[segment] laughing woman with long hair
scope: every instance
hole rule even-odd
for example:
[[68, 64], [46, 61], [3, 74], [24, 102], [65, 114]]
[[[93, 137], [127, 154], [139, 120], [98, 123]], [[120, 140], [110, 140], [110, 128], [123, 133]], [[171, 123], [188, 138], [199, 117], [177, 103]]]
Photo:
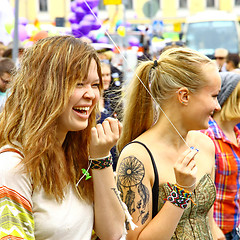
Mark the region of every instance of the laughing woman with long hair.
[[123, 233], [124, 214], [115, 191], [116, 187], [109, 152], [118, 139], [121, 129], [119, 122], [115, 119], [109, 118], [101, 124], [96, 124], [97, 105], [102, 89], [101, 66], [95, 50], [90, 46], [71, 36], [56, 36], [40, 40], [25, 52], [21, 63], [21, 67], [15, 75], [11, 92], [1, 116], [0, 125], [0, 194], [1, 209], [0, 214], [0, 239], [12, 238], [23, 239], [51, 240], [55, 239], [90, 240], [93, 228], [100, 239], [120, 239]]

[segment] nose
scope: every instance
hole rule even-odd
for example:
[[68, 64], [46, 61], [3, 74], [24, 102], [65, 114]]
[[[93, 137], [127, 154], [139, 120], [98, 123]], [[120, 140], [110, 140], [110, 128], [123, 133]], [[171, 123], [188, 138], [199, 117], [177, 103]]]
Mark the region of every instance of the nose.
[[217, 99], [215, 110], [215, 112], [217, 112], [221, 110], [221, 107]]
[[92, 86], [86, 86], [85, 92], [84, 95], [85, 98], [94, 99], [95, 98], [95, 94], [93, 89]]

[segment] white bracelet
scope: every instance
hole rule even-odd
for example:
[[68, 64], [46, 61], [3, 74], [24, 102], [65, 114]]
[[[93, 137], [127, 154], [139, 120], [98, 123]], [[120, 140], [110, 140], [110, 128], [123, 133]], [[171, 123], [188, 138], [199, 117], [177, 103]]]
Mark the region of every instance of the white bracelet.
[[177, 185], [182, 188], [189, 188], [193, 187], [196, 183], [196, 180], [192, 185], [188, 186], [184, 186], [179, 184], [176, 182], [176, 186]]
[[96, 158], [92, 158], [89, 156], [88, 160], [90, 161], [95, 160], [99, 160], [107, 158], [111, 156], [111, 154], [110, 152], [107, 156]]

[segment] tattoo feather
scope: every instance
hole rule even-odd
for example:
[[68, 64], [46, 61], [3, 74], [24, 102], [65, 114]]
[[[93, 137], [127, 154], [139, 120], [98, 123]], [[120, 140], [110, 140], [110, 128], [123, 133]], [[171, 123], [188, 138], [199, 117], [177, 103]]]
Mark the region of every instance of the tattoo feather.
[[138, 192], [143, 201], [143, 203], [142, 207], [145, 208], [146, 208], [146, 205], [149, 201], [149, 192], [146, 186], [141, 183], [138, 185]]
[[128, 190], [125, 198], [125, 202], [129, 210], [130, 214], [131, 214], [135, 211], [134, 206], [133, 207], [135, 197], [135, 193], [129, 188], [129, 190]]

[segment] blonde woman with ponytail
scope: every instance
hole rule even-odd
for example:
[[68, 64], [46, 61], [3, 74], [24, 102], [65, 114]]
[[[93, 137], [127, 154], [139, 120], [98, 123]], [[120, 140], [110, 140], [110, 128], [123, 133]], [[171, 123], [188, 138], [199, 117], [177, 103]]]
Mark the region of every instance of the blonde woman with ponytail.
[[70, 240], [91, 240], [93, 228], [96, 234], [102, 239], [120, 239], [124, 230], [124, 213], [118, 198], [111, 162], [110, 150], [115, 144], [120, 134], [121, 126], [116, 119], [109, 118], [101, 124], [96, 124], [96, 115], [98, 111], [98, 102], [103, 86], [101, 74], [101, 66], [95, 50], [89, 45], [71, 36], [55, 36], [40, 40], [25, 51], [20, 68], [14, 77], [14, 83], [0, 119], [0, 239], [53, 240], [59, 239]]
[[193, 50], [185, 48], [173, 48], [163, 52], [158, 60], [141, 62], [136, 69], [136, 73], [130, 84], [126, 97], [122, 133], [118, 142], [118, 148], [120, 155], [117, 166], [117, 185], [123, 201], [127, 206], [134, 223], [139, 227], [133, 230], [127, 225], [128, 233], [127, 240], [186, 239], [190, 240], [197, 239], [215, 239], [216, 224], [213, 220], [212, 209], [216, 194], [214, 183], [214, 146], [211, 140], [197, 130], [207, 129], [209, 116], [220, 109], [217, 97], [221, 87], [221, 82], [217, 67], [209, 58]]

